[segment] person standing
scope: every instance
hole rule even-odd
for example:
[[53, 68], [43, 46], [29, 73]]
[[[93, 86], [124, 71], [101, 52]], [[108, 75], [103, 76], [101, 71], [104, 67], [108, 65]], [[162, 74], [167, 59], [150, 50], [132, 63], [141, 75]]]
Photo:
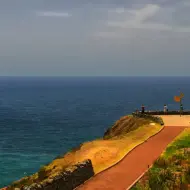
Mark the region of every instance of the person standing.
[[180, 107], [180, 116], [183, 115], [183, 104], [181, 102]]
[[145, 110], [145, 106], [143, 104], [141, 107], [141, 113], [144, 114]]
[[166, 103], [164, 106], [164, 113], [166, 114], [168, 109]]

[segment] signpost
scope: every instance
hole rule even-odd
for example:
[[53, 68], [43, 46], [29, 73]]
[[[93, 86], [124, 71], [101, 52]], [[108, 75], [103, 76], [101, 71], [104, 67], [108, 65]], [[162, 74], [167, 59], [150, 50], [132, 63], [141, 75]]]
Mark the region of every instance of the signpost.
[[184, 97], [184, 95], [181, 91], [179, 96], [174, 96], [174, 100], [175, 102], [179, 102], [180, 104], [180, 117], [183, 113], [183, 106], [182, 101]]

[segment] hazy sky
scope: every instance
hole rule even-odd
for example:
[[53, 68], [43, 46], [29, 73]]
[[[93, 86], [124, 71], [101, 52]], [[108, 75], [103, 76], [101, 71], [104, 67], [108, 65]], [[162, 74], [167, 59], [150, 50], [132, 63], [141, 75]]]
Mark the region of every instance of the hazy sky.
[[190, 76], [190, 0], [103, 0], [0, 0], [0, 75], [31, 75], [86, 76], [114, 76], [149, 75], [186, 75]]

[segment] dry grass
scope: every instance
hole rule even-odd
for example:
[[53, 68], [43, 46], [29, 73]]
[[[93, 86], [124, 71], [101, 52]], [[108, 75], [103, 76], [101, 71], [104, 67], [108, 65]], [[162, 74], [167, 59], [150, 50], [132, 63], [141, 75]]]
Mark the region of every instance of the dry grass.
[[67, 154], [62, 158], [54, 160], [50, 165], [45, 168], [55, 174], [56, 173], [70, 165], [77, 164], [75, 163], [80, 162], [86, 159], [91, 159], [93, 166], [95, 174], [96, 174], [106, 169], [115, 164], [119, 161], [130, 151], [135, 147], [140, 144], [142, 143], [150, 137], [160, 131], [162, 127], [160, 125], [156, 124], [153, 126], [149, 124], [147, 124], [131, 132], [130, 132], [118, 139], [110, 140], [97, 140], [90, 142], [84, 143], [79, 150], [75, 152], [71, 152]]

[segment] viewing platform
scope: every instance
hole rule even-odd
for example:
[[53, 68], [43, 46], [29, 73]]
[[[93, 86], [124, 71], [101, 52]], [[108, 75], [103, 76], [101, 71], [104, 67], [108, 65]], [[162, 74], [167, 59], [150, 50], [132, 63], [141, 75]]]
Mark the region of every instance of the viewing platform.
[[[160, 117], [163, 121], [163, 125], [168, 126], [181, 126], [190, 127], [190, 111], [184, 111], [180, 116], [180, 112], [178, 111], [170, 111], [166, 112], [162, 111], [145, 111], [144, 113], [138, 112], [139, 113], [135, 112], [133, 114], [134, 116], [146, 118], [150, 118], [158, 122], [162, 123], [159, 119]], [[151, 117], [153, 116], [158, 116], [156, 117]]]
[[[180, 115], [180, 112], [181, 111], [170, 111], [166, 112], [162, 111], [145, 111], [144, 114], [149, 115]], [[190, 111], [183, 111], [183, 113], [181, 115], [190, 115]], [[141, 113], [140, 111], [139, 113]]]

